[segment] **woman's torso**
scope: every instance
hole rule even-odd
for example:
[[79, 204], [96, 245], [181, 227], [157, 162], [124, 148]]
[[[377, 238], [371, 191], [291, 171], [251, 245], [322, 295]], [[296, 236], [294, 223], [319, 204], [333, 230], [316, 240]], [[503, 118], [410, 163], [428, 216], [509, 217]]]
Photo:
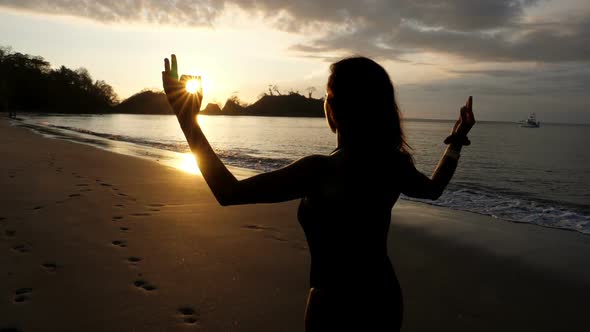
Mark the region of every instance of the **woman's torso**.
[[[366, 309], [372, 312], [376, 310], [390, 310], [395, 315], [401, 315], [401, 293], [394, 269], [387, 255], [387, 240], [392, 208], [400, 194], [398, 174], [395, 156], [383, 158], [377, 162], [375, 158], [367, 159], [361, 154], [349, 153], [343, 150], [338, 150], [329, 156], [317, 179], [317, 186], [301, 201], [298, 211], [298, 219], [306, 235], [311, 255], [310, 285], [313, 290], [310, 294], [310, 301], [329, 303], [323, 310], [328, 307], [342, 313], [352, 303], [363, 302]], [[373, 303], [378, 306], [371, 309], [369, 303]], [[308, 309], [315, 306], [310, 302]], [[358, 314], [358, 307], [354, 312]]]
[[343, 150], [338, 150], [331, 154], [317, 179], [317, 186], [301, 201], [298, 211], [298, 218], [307, 238], [312, 260], [311, 279], [311, 287], [336, 287], [343, 283], [378, 283], [390, 281], [393, 271], [387, 253], [387, 240], [392, 208], [399, 196], [399, 190], [395, 176], [395, 165], [390, 165], [392, 158], [385, 158], [375, 165], [375, 158], [371, 161], [363, 160], [361, 155], [348, 154]]

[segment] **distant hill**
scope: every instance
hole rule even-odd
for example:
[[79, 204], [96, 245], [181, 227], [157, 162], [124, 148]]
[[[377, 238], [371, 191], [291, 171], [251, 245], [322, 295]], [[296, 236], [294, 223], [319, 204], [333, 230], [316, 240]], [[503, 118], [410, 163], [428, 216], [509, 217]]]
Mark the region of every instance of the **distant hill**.
[[305, 117], [324, 117], [323, 100], [305, 97], [299, 94], [291, 94], [287, 95], [274, 96], [266, 95], [251, 105], [243, 109], [240, 113], [240, 115], [274, 116]]
[[[308, 98], [298, 94], [284, 95], [274, 96], [266, 95], [251, 105], [245, 106], [241, 105], [233, 100], [228, 99], [223, 108], [216, 104], [210, 103], [201, 110], [201, 114], [212, 115], [225, 115], [232, 116], [237, 115], [260, 116], [310, 117], [324, 117], [323, 104], [323, 99]], [[156, 92], [148, 90], [135, 94], [122, 102], [114, 108], [114, 113], [147, 114], [174, 114], [171, 109], [163, 92]]]
[[209, 114], [215, 113], [219, 113], [222, 111], [219, 105], [217, 104], [212, 103], [208, 103], [205, 109], [201, 110], [201, 112]]
[[167, 100], [166, 95], [162, 92], [157, 92], [149, 90], [146, 90], [135, 94], [114, 107], [113, 113], [143, 114], [174, 114], [174, 113]]
[[298, 117], [324, 117], [323, 105], [323, 101], [319, 99], [307, 98], [298, 94], [284, 95], [274, 96], [266, 95], [251, 105], [243, 106], [230, 99], [226, 103], [222, 109], [216, 108], [210, 104], [200, 112], [203, 114], [212, 115], [227, 115], [231, 116], [236, 115], [261, 116], [275, 116]]

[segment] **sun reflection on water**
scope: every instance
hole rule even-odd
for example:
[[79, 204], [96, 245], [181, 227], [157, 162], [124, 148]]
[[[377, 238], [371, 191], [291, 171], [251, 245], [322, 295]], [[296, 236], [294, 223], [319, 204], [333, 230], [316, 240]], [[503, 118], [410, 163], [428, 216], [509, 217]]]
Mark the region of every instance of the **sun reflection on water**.
[[193, 174], [201, 174], [201, 173], [196, 162], [195, 156], [191, 153], [184, 153], [179, 155], [180, 156], [176, 161], [175, 159], [176, 164], [174, 167], [186, 172]]

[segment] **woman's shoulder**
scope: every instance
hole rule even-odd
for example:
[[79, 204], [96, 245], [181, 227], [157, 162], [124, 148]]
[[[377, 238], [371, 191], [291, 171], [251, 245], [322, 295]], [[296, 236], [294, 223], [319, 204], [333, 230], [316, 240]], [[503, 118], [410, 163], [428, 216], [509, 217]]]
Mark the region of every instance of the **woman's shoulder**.
[[400, 151], [368, 153], [355, 153], [355, 151], [348, 151], [345, 149], [337, 149], [328, 155], [315, 154], [304, 157], [297, 161], [303, 164], [306, 168], [318, 171], [329, 171], [329, 173], [338, 173], [338, 170], [344, 170], [349, 168], [362, 169], [369, 167], [376, 171], [384, 167], [390, 170], [395, 169], [405, 169], [414, 165], [411, 155]]

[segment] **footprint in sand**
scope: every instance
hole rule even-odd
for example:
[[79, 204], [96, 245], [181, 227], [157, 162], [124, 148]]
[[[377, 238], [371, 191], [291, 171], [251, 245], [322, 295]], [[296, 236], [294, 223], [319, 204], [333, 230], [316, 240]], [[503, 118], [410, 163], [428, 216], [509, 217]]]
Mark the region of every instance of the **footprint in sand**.
[[191, 307], [181, 307], [177, 309], [177, 315], [184, 323], [192, 325], [197, 323], [198, 321], [198, 313]]
[[130, 215], [135, 216], [139, 216], [137, 217], [146, 216], [151, 216], [151, 214], [150, 213], [140, 212], [138, 213], [133, 213]]
[[13, 301], [15, 303], [25, 303], [30, 301], [31, 300], [32, 288], [20, 288], [15, 291], [15, 295]]
[[123, 232], [128, 232], [129, 230], [129, 228], [127, 227], [120, 227], [119, 229]]
[[5, 217], [0, 217], [0, 223], [2, 223], [7, 219]]
[[241, 227], [250, 230], [260, 231], [264, 231], [266, 232], [265, 237], [271, 239], [282, 242], [288, 242], [288, 240], [287, 239], [280, 236], [280, 232], [274, 228], [262, 225], [254, 224], [246, 224]]
[[120, 208], [126, 207], [122, 204], [116, 204], [113, 206]]
[[130, 263], [132, 265], [137, 265], [143, 259], [140, 257], [135, 256], [131, 256], [126, 259], [128, 263]]
[[9, 237], [14, 237], [16, 233], [16, 231], [14, 230], [6, 230], [5, 233], [6, 236]]
[[39, 210], [43, 208], [43, 206], [37, 206], [32, 209], [34, 210]]
[[28, 245], [24, 244], [18, 244], [20, 245], [13, 246], [11, 249], [16, 252], [21, 253], [27, 253], [31, 251], [31, 249]]
[[269, 235], [265, 237], [278, 241], [283, 242], [288, 242], [288, 240], [277, 235]]
[[70, 194], [69, 197], [80, 197], [81, 195], [82, 194], [75, 193], [74, 194]]
[[125, 240], [113, 240], [111, 243], [112, 245], [117, 246], [123, 248], [127, 247], [127, 241]]
[[123, 216], [113, 216], [112, 219], [113, 221], [117, 221], [123, 219]]
[[139, 279], [135, 281], [134, 280], [133, 284], [135, 287], [140, 288], [146, 291], [153, 291], [157, 289], [158, 288], [154, 285], [153, 285], [142, 279]]
[[50, 272], [52, 273], [56, 272], [57, 268], [58, 268], [56, 263], [52, 262], [47, 262], [40, 265], [48, 272]]
[[137, 201], [137, 199], [124, 193], [118, 192], [117, 191], [117, 195], [125, 198], [128, 200], [133, 201]]
[[241, 227], [243, 228], [253, 230], [274, 230], [272, 227], [264, 226], [265, 225], [251, 224], [246, 224]]

